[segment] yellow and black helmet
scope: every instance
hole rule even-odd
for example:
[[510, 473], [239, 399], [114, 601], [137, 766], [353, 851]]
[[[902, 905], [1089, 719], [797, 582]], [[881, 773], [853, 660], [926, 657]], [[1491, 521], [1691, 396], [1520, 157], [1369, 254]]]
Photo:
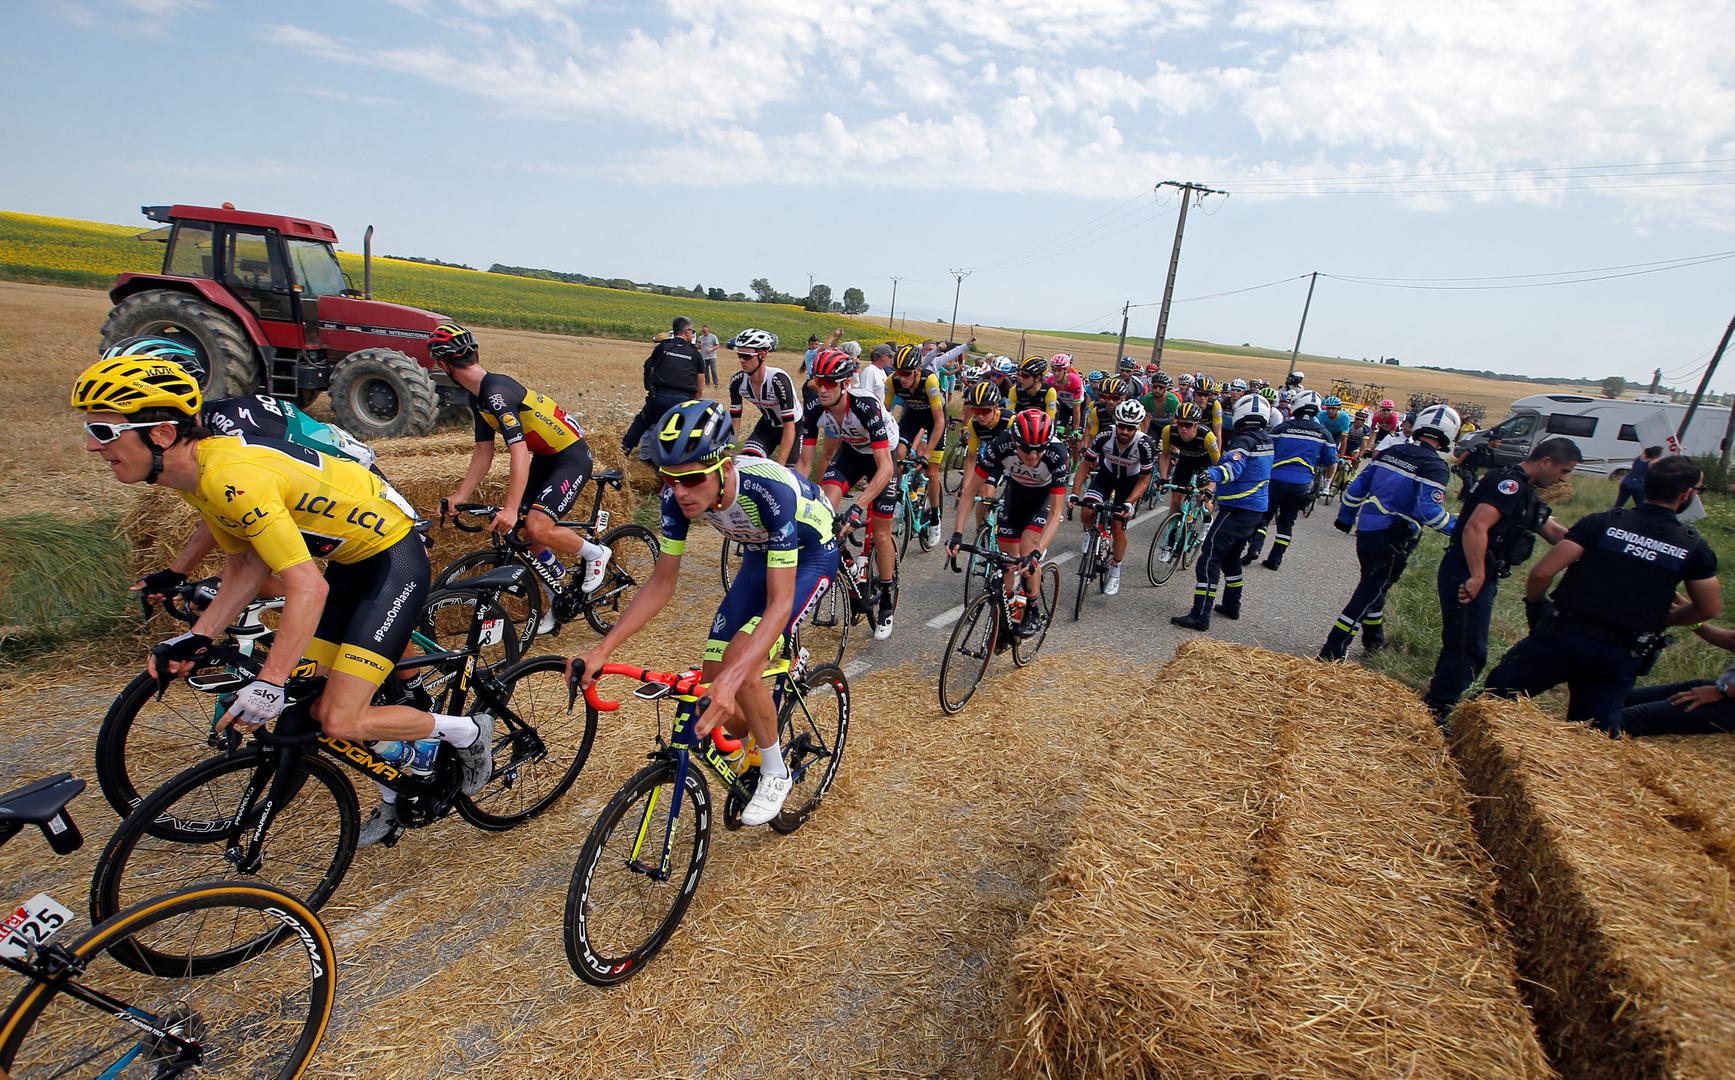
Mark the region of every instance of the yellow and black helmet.
[[1118, 376], [1109, 376], [1102, 380], [1097, 389], [1099, 397], [1125, 398], [1130, 388], [1126, 381]]
[[148, 409], [167, 409], [191, 417], [197, 416], [202, 406], [202, 394], [196, 379], [177, 362], [148, 356], [125, 355], [98, 360], [76, 379], [71, 396], [72, 407], [88, 412], [111, 412], [129, 415]]
[[430, 332], [428, 343], [430, 356], [436, 361], [447, 362], [460, 362], [470, 357], [479, 355], [479, 346], [473, 335], [460, 325], [453, 322], [443, 322]]
[[1176, 422], [1190, 422], [1194, 423], [1201, 422], [1203, 418], [1203, 411], [1197, 403], [1187, 402], [1180, 405], [1175, 416]]
[[971, 385], [966, 392], [965, 403], [966, 407], [981, 408], [1000, 408], [1004, 407], [1004, 401], [998, 388], [988, 381], [982, 381]]
[[894, 370], [900, 372], [920, 371], [922, 364], [922, 358], [919, 350], [915, 345], [905, 344], [898, 347], [894, 357]]

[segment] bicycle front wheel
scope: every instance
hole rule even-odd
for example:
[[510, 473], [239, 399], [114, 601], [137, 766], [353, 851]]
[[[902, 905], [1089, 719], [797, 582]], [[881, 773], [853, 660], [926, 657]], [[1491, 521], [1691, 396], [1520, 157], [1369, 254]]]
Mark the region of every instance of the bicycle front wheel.
[[1081, 618], [1082, 607], [1088, 586], [1092, 579], [1095, 559], [1095, 540], [1092, 536], [1089, 549], [1079, 558], [1078, 578], [1072, 615], [1073, 622]]
[[1048, 563], [1043, 568], [1040, 579], [1040, 592], [1037, 598], [1041, 606], [1038, 629], [1028, 637], [1014, 635], [1012, 646], [1014, 666], [1022, 667], [1032, 662], [1045, 639], [1058, 607], [1060, 584], [1060, 571], [1054, 563]]
[[[98, 858], [92, 880], [90, 906], [92, 922], [99, 922], [144, 899], [202, 882], [245, 877], [283, 889], [316, 911], [340, 885], [355, 851], [360, 824], [356, 792], [335, 762], [310, 753], [298, 760], [293, 795], [278, 809], [261, 846], [261, 863], [253, 868], [237, 866], [267, 795], [275, 753], [255, 748], [205, 762], [185, 771], [150, 795], [123, 821]], [[227, 850], [227, 839], [237, 815], [242, 826], [235, 855]], [[220, 964], [223, 958], [205, 954], [196, 959]]]
[[788, 834], [798, 829], [817, 808], [837, 775], [847, 739], [850, 714], [849, 686], [840, 668], [828, 663], [810, 670], [803, 679], [800, 691], [786, 694], [779, 716], [779, 734], [785, 762], [793, 782], [782, 811], [769, 823], [776, 832]]
[[598, 634], [606, 634], [618, 621], [621, 614], [654, 569], [659, 549], [656, 535], [648, 528], [633, 523], [616, 527], [596, 541], [611, 551], [610, 562], [602, 584], [584, 598], [583, 609], [585, 620]]
[[961, 710], [975, 691], [996, 649], [1001, 629], [995, 606], [999, 598], [992, 592], [982, 592], [969, 602], [954, 627], [941, 662], [938, 686], [940, 703], [944, 713], [953, 714]]
[[[272, 888], [241, 882], [218, 882], [143, 901], [96, 927], [70, 947], [78, 961], [76, 982], [126, 1003], [121, 1016], [98, 1010], [38, 981], [26, 987], [0, 1017], [0, 1067], [19, 1079], [70, 1075], [137, 1078], [178, 1075], [177, 1066], [192, 1070], [176, 1046], [136, 1027], [135, 1019], [169, 1029], [197, 1047], [201, 1070], [222, 1076], [299, 1078], [320, 1043], [332, 1014], [336, 987], [336, 960], [330, 936], [316, 914], [294, 897]], [[146, 941], [148, 952], [163, 958], [163, 968], [143, 973], [123, 959]], [[195, 954], [213, 951], [233, 958], [221, 972], [200, 972]]]
[[156, 700], [156, 680], [142, 671], [114, 699], [100, 726], [95, 749], [95, 774], [106, 800], [124, 818], [148, 794], [183, 770], [223, 752], [213, 730], [220, 709], [217, 695], [196, 691], [181, 679], [172, 683], [161, 701]]
[[720, 556], [720, 570], [723, 589], [727, 592], [744, 559], [745, 549], [743, 544], [724, 536], [722, 542]]
[[[564, 939], [569, 963], [578, 977], [595, 986], [612, 986], [637, 973], [669, 940], [691, 900], [704, 870], [711, 818], [708, 789], [698, 766], [688, 768], [681, 796], [685, 805], [671, 823], [668, 811], [676, 791], [676, 763], [665, 759], [645, 767], [613, 798], [596, 821], [582, 849], [570, 883], [564, 918]], [[674, 829], [666, 874], [660, 871], [664, 841]]]
[[1180, 544], [1182, 533], [1182, 516], [1171, 510], [1165, 510], [1157, 520], [1147, 558], [1147, 575], [1152, 585], [1160, 587], [1172, 576], [1179, 560]]
[[572, 786], [588, 758], [596, 733], [597, 715], [589, 705], [568, 716], [568, 692], [561, 656], [541, 656], [524, 661], [499, 676], [498, 702], [491, 693], [478, 693], [482, 708], [498, 708], [493, 773], [482, 790], [475, 796], [460, 796], [457, 805], [461, 817], [481, 828], [498, 831], [510, 828], [546, 810]]

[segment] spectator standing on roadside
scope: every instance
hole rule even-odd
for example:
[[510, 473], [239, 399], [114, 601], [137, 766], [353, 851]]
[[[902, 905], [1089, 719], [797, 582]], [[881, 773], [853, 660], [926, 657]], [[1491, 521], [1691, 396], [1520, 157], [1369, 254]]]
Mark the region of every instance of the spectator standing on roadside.
[[708, 386], [716, 387], [719, 383], [716, 361], [716, 357], [720, 342], [708, 324], [701, 326], [701, 331], [695, 342], [705, 363], [705, 374]]
[[1644, 502], [1644, 478], [1649, 469], [1663, 454], [1663, 446], [1649, 446], [1634, 460], [1627, 473], [1620, 481], [1617, 497], [1613, 509], [1620, 509], [1629, 498], [1637, 506]]
[[705, 365], [704, 359], [694, 341], [695, 334], [691, 320], [683, 316], [673, 319], [669, 338], [658, 341], [644, 364], [643, 381], [646, 392], [645, 402], [623, 437], [622, 448], [630, 457], [636, 450], [641, 460], [649, 461], [651, 440], [655, 437], [654, 425], [668, 410], [685, 401], [699, 398]]
[[820, 348], [820, 340], [816, 334], [810, 334], [807, 343], [807, 347], [804, 358], [804, 375], [810, 379], [813, 362]]
[[871, 351], [869, 363], [860, 366], [854, 380], [854, 386], [862, 394], [884, 402], [887, 396], [887, 372], [895, 352], [895, 347], [888, 344], [880, 344]]

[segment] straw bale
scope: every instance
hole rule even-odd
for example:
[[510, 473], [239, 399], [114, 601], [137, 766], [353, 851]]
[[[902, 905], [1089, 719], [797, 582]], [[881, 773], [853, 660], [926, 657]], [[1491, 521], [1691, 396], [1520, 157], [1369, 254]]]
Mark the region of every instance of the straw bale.
[[1092, 776], [1074, 834], [1015, 948], [1009, 1071], [1014, 1076], [1551, 1076], [1516, 988], [1516, 966], [1492, 908], [1493, 874], [1473, 837], [1466, 799], [1435, 728], [1417, 701], [1397, 684], [1367, 672], [1202, 639], [1187, 644], [1130, 707], [1111, 762]]
[[1526, 991], [1551, 1054], [1565, 1073], [1587, 1077], [1724, 1077], [1735, 1074], [1735, 918], [1730, 909], [1735, 749], [1720, 736], [1612, 742], [1582, 727], [1556, 720], [1529, 703], [1480, 699], [1455, 712], [1453, 748], [1476, 802], [1478, 830], [1502, 871], [1501, 908], [1513, 930], [1528, 980]]

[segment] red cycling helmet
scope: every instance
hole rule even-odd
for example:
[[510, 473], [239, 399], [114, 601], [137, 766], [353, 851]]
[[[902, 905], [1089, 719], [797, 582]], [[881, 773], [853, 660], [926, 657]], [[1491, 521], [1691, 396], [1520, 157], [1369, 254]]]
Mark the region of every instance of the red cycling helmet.
[[1015, 443], [1023, 449], [1035, 449], [1045, 446], [1052, 441], [1054, 433], [1054, 422], [1044, 411], [1037, 409], [1028, 409], [1018, 413], [1014, 418], [1011, 427]]
[[817, 380], [838, 381], [846, 381], [856, 374], [858, 366], [857, 361], [847, 353], [839, 349], [824, 349], [817, 354], [812, 366], [812, 377]]

